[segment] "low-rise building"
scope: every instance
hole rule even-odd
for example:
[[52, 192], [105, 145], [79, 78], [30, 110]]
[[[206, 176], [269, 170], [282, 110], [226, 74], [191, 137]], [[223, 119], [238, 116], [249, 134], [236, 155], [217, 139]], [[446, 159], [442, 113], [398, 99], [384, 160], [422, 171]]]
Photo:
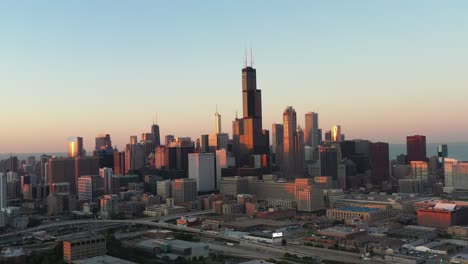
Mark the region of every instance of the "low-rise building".
[[65, 240], [63, 243], [63, 251], [64, 261], [68, 263], [72, 263], [74, 261], [78, 260], [97, 256], [101, 256], [106, 254], [106, 241], [104, 237], [97, 237], [93, 238], [86, 238], [70, 240]]
[[378, 221], [384, 221], [389, 219], [393, 217], [393, 212], [392, 210], [377, 208], [368, 207], [348, 206], [345, 206], [334, 209], [327, 209], [327, 217], [331, 219], [339, 220], [352, 221], [359, 220], [368, 223], [372, 223]]
[[430, 207], [425, 209], [418, 209], [417, 212], [418, 225], [437, 228], [442, 229], [446, 229], [451, 226], [460, 225], [464, 225], [468, 224], [468, 207], [459, 207], [453, 203], [437, 203], [434, 207]]
[[456, 237], [464, 238], [468, 238], [468, 227], [466, 226], [451, 226], [447, 228], [447, 233]]
[[319, 235], [338, 238], [343, 239], [352, 239], [358, 236], [364, 235], [368, 233], [366, 229], [361, 229], [356, 227], [340, 226], [334, 226], [336, 227], [332, 227], [320, 230], [318, 232]]
[[192, 258], [193, 257], [208, 257], [209, 253], [209, 247], [207, 244], [198, 242], [192, 242], [180, 240], [158, 240], [145, 240], [137, 243], [136, 247], [141, 250], [145, 251], [151, 254], [163, 256], [166, 255], [175, 258], [180, 256]]

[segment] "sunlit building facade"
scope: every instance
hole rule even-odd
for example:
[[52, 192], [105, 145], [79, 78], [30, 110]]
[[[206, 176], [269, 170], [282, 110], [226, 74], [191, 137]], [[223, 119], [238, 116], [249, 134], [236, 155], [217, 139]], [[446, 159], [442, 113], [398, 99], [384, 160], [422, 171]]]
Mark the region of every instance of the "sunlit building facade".
[[68, 140], [68, 157], [73, 157], [84, 156], [85, 154], [85, 152], [83, 146], [83, 138], [81, 137], [69, 137]]
[[331, 141], [336, 142], [338, 142], [342, 140], [341, 128], [342, 127], [338, 125], [334, 125], [331, 130]]

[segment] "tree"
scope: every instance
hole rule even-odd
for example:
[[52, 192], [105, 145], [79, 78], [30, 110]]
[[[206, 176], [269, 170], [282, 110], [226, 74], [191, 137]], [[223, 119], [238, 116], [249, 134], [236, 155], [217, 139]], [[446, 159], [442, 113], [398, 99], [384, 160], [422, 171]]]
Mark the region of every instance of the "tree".
[[283, 238], [281, 241], [282, 246], [286, 246], [287, 245], [287, 241]]

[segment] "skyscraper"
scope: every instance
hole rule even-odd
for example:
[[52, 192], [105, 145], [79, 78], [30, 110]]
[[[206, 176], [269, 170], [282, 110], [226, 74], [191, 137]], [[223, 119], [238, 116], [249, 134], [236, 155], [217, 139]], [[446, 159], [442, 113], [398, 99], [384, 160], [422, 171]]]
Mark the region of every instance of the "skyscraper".
[[304, 137], [304, 133], [303, 129], [299, 126], [298, 125], [296, 132], [296, 136], [294, 140], [296, 153], [295, 156], [295, 167], [296, 175], [299, 177], [303, 176], [304, 172], [305, 151]]
[[151, 133], [153, 138], [152, 139], [154, 146], [159, 146], [161, 144], [160, 139], [160, 132], [159, 125], [155, 124], [154, 123], [151, 127]]
[[215, 134], [220, 134], [221, 132], [221, 116], [216, 110], [215, 115]]
[[272, 146], [271, 150], [272, 154], [272, 160], [276, 165], [280, 165], [282, 162], [282, 157], [283, 139], [284, 135], [283, 126], [282, 124], [272, 124]]
[[203, 153], [209, 152], [209, 135], [207, 134], [203, 134], [205, 135], [201, 135], [200, 140], [200, 152]]
[[210, 192], [216, 190], [217, 182], [216, 184], [215, 169], [215, 153], [192, 153], [188, 155], [188, 178], [196, 180], [197, 184], [197, 190], [201, 192]]
[[448, 157], [448, 148], [446, 144], [441, 144], [443, 145], [439, 145], [437, 149], [438, 155], [438, 161], [440, 166], [443, 166], [444, 162], [444, 159]]
[[100, 168], [99, 170], [99, 174], [103, 181], [104, 194], [112, 194], [113, 190], [112, 179], [113, 172], [112, 168]]
[[339, 156], [337, 148], [333, 147], [321, 147], [320, 146], [319, 151], [320, 176], [327, 176], [332, 177], [332, 181], [334, 186], [338, 186], [338, 170]]
[[389, 172], [389, 144], [381, 142], [370, 143], [371, 153], [371, 182], [374, 188], [380, 188], [386, 190], [387, 188], [382, 187], [389, 187], [387, 185], [390, 177]]
[[332, 140], [332, 131], [329, 130], [325, 132], [324, 138], [325, 140], [323, 141], [327, 142], [331, 142]]
[[98, 174], [99, 170], [99, 159], [96, 157], [76, 157], [74, 158], [51, 158], [49, 162], [50, 178], [49, 177], [50, 191], [53, 192], [61, 192], [55, 187], [59, 184], [67, 183], [69, 186], [69, 191], [74, 194], [76, 194], [78, 189], [77, 186], [78, 181], [78, 177], [85, 175], [94, 175]]
[[68, 140], [68, 157], [73, 157], [84, 156], [85, 154], [83, 147], [83, 138], [81, 137], [69, 137]]
[[104, 150], [109, 149], [107, 148], [112, 148], [112, 142], [109, 134], [101, 134], [97, 136], [95, 140], [95, 151]]
[[130, 136], [130, 143], [131, 145], [135, 145], [139, 143], [138, 142], [137, 136]]
[[[243, 109], [243, 119], [236, 118], [233, 122], [233, 149], [236, 159], [237, 166], [253, 166], [251, 155], [261, 155], [265, 157], [269, 155], [269, 132], [262, 129], [262, 117], [261, 94], [261, 90], [257, 89], [256, 82], [256, 70], [251, 66], [247, 66], [242, 69], [242, 87]], [[263, 168], [267, 166], [267, 164], [262, 164]]]
[[283, 111], [283, 143], [282, 166], [282, 170], [286, 178], [290, 179], [295, 178], [296, 174], [296, 162], [297, 144], [295, 143], [297, 136], [297, 124], [296, 113], [293, 107], [289, 106]]
[[427, 160], [426, 151], [426, 137], [422, 135], [415, 135], [413, 136], [407, 136], [407, 161], [409, 165], [411, 161], [425, 161]]
[[318, 114], [313, 112], [309, 112], [305, 114], [305, 127], [304, 136], [305, 144], [314, 148], [316, 148], [320, 143], [319, 141]]
[[336, 142], [340, 142], [342, 138], [341, 133], [341, 126], [337, 125], [335, 125], [332, 127], [331, 134], [331, 141]]
[[165, 138], [165, 145], [167, 146], [171, 145], [170, 144], [174, 139], [175, 138], [174, 135], [166, 135]]

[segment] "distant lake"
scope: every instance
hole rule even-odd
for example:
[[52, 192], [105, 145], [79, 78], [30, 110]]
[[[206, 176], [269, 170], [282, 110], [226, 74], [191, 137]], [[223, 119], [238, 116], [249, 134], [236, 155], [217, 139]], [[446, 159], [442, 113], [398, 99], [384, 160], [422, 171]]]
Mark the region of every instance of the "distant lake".
[[[464, 161], [468, 161], [468, 143], [446, 143], [448, 148], [448, 157]], [[406, 154], [406, 144], [390, 144], [389, 147], [390, 155], [390, 159], [395, 159], [397, 155], [402, 154]], [[426, 148], [427, 156], [429, 157], [433, 156], [437, 156], [437, 146], [445, 143], [427, 143]]]

